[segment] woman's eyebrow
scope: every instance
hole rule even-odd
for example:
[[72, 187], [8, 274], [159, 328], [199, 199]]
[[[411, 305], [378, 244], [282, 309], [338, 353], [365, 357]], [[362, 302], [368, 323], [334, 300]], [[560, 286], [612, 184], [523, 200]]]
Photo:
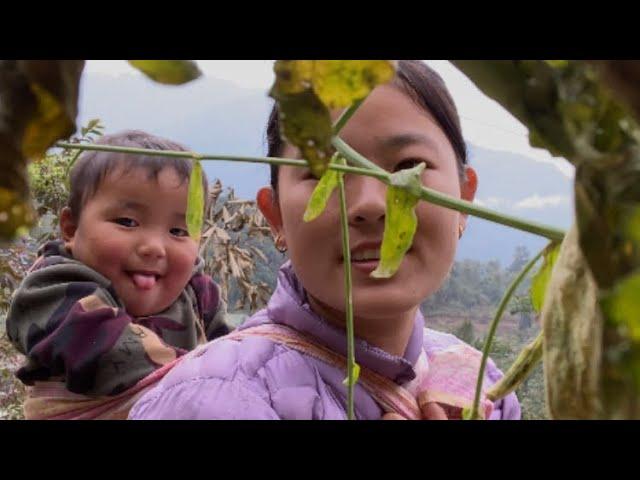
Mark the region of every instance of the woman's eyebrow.
[[397, 149], [416, 144], [421, 144], [437, 151], [438, 147], [437, 143], [428, 136], [423, 134], [415, 133], [405, 133], [388, 137], [382, 140], [381, 144], [384, 149]]

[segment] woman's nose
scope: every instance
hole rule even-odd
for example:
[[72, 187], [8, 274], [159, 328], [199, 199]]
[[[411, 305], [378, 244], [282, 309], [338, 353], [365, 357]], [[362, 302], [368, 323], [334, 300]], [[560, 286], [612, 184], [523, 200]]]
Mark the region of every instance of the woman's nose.
[[370, 177], [353, 175], [345, 183], [348, 216], [350, 222], [354, 224], [371, 223], [376, 223], [381, 222], [385, 219], [386, 203], [386, 185], [374, 178]]

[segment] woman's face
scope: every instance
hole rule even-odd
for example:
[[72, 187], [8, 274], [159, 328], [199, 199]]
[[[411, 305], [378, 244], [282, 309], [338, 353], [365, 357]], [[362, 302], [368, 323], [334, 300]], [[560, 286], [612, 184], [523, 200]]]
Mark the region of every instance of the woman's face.
[[[455, 255], [460, 226], [466, 220], [458, 212], [420, 201], [417, 207], [418, 226], [413, 243], [396, 274], [388, 279], [373, 279], [369, 274], [376, 268], [385, 225], [386, 186], [375, 178], [346, 174], [345, 181], [352, 269], [354, 313], [359, 318], [384, 318], [414, 311], [423, 300], [439, 288], [450, 269]], [[390, 172], [412, 167], [421, 161], [427, 165], [421, 177], [425, 186], [453, 196], [472, 200], [476, 186], [475, 172], [468, 168], [468, 180], [461, 185], [455, 153], [446, 136], [433, 118], [396, 87], [384, 85], [375, 89], [343, 129], [340, 136], [359, 153]], [[270, 189], [264, 189], [257, 195], [260, 206], [276, 232], [283, 236], [295, 272], [313, 301], [332, 310], [344, 311], [344, 270], [341, 239], [338, 191], [333, 193], [325, 211], [314, 221], [305, 224], [302, 219], [308, 200], [318, 181], [306, 169], [285, 166], [280, 168], [277, 203], [271, 203]], [[298, 150], [288, 144], [283, 153], [284, 157], [299, 157]]]

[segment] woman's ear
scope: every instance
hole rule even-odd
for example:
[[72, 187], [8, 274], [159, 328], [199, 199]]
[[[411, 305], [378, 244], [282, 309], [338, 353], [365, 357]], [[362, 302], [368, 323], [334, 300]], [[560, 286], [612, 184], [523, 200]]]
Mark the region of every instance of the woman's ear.
[[[474, 200], [478, 185], [478, 177], [476, 171], [470, 166], [465, 166], [465, 171], [464, 180], [461, 186], [461, 195], [462, 199], [471, 202]], [[462, 228], [464, 229], [467, 220], [468, 214], [462, 214], [461, 216]]]
[[282, 231], [282, 218], [280, 209], [274, 191], [269, 185], [260, 189], [257, 194], [256, 200], [259, 209], [266, 219], [270, 227], [275, 239]]
[[60, 215], [60, 219], [59, 223], [62, 236], [66, 247], [70, 250], [72, 250], [75, 234], [77, 229], [77, 225], [75, 220], [73, 218], [72, 210], [68, 207], [64, 207], [61, 211]]

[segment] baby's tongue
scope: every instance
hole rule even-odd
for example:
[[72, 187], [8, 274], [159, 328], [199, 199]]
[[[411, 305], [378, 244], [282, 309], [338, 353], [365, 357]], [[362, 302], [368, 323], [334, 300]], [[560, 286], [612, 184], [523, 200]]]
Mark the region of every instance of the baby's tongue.
[[145, 289], [149, 289], [153, 287], [156, 283], [156, 279], [154, 275], [145, 274], [137, 273], [133, 273], [132, 276], [133, 281], [138, 288]]

